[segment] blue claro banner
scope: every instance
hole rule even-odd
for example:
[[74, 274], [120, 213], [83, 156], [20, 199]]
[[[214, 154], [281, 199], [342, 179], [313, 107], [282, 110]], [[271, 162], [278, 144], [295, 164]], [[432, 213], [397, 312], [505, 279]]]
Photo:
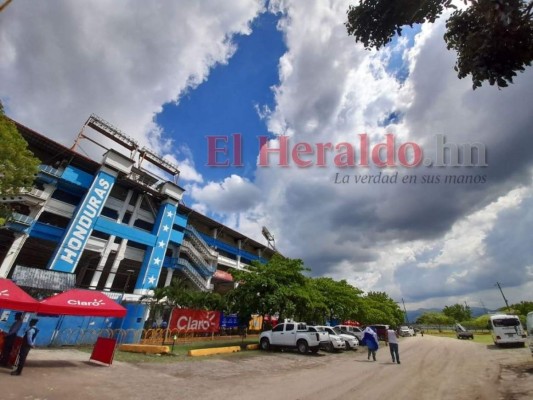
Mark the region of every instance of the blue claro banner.
[[103, 171], [99, 171], [81, 204], [74, 213], [72, 220], [62, 241], [49, 265], [49, 269], [57, 271], [73, 273], [75, 269], [94, 227], [96, 220], [99, 216], [104, 206], [115, 181], [115, 176]]

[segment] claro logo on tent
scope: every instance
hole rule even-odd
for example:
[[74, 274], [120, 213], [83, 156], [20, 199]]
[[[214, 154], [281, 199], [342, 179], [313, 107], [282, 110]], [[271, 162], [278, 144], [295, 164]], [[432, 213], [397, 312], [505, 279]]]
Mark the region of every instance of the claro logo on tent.
[[184, 315], [178, 318], [177, 323], [177, 328], [180, 330], [208, 330], [215, 322], [214, 320], [216, 316], [215, 313], [209, 313], [202, 319], [196, 319], [191, 316]]
[[88, 301], [83, 301], [71, 299], [67, 301], [67, 304], [72, 305], [74, 305], [96, 307], [105, 305], [105, 303], [101, 300], [97, 300], [86, 302]]

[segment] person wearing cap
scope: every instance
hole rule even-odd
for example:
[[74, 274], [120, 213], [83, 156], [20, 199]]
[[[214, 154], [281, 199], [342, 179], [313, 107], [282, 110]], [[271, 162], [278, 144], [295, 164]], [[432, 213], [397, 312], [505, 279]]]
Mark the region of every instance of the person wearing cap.
[[22, 318], [23, 313], [18, 311], [15, 315], [15, 319], [9, 330], [6, 335], [4, 341], [4, 345], [0, 359], [0, 365], [5, 367], [9, 367], [9, 357], [13, 347], [15, 340], [20, 329], [23, 323]]
[[35, 338], [39, 330], [34, 326], [38, 323], [38, 319], [31, 319], [29, 325], [29, 327], [24, 336], [19, 355], [19, 359], [17, 369], [11, 372], [11, 375], [17, 376], [21, 374], [28, 355], [31, 349], [35, 347]]

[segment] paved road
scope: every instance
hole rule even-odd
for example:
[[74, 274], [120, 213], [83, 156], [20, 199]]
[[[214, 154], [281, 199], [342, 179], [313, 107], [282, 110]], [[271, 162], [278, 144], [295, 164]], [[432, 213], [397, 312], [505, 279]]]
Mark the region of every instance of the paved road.
[[367, 360], [365, 348], [355, 352], [303, 356], [292, 352], [279, 352], [263, 353], [258, 356], [237, 356], [196, 360], [167, 364], [153, 363], [136, 365], [118, 362], [109, 367], [87, 362], [89, 355], [73, 350], [35, 350], [31, 352], [22, 377], [11, 377], [8, 370], [0, 370], [1, 398], [7, 400], [15, 399], [36, 400], [90, 400], [115, 399], [148, 400], [169, 399], [176, 400], [199, 399], [254, 399], [348, 400], [355, 399], [447, 399], [460, 400], [533, 399], [533, 360], [527, 348], [500, 349], [467, 341], [427, 336], [402, 339], [400, 343], [401, 365], [392, 364], [387, 346], [380, 348], [376, 362]]

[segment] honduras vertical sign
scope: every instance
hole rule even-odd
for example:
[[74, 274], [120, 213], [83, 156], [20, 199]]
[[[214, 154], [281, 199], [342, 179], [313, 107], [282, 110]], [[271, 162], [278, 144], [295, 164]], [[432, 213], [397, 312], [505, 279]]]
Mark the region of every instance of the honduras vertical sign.
[[75, 212], [65, 235], [49, 265], [49, 269], [57, 271], [68, 272], [73, 273], [76, 267], [92, 232], [94, 225], [104, 206], [115, 181], [116, 177], [104, 171], [99, 171], [95, 178], [84, 199]]

